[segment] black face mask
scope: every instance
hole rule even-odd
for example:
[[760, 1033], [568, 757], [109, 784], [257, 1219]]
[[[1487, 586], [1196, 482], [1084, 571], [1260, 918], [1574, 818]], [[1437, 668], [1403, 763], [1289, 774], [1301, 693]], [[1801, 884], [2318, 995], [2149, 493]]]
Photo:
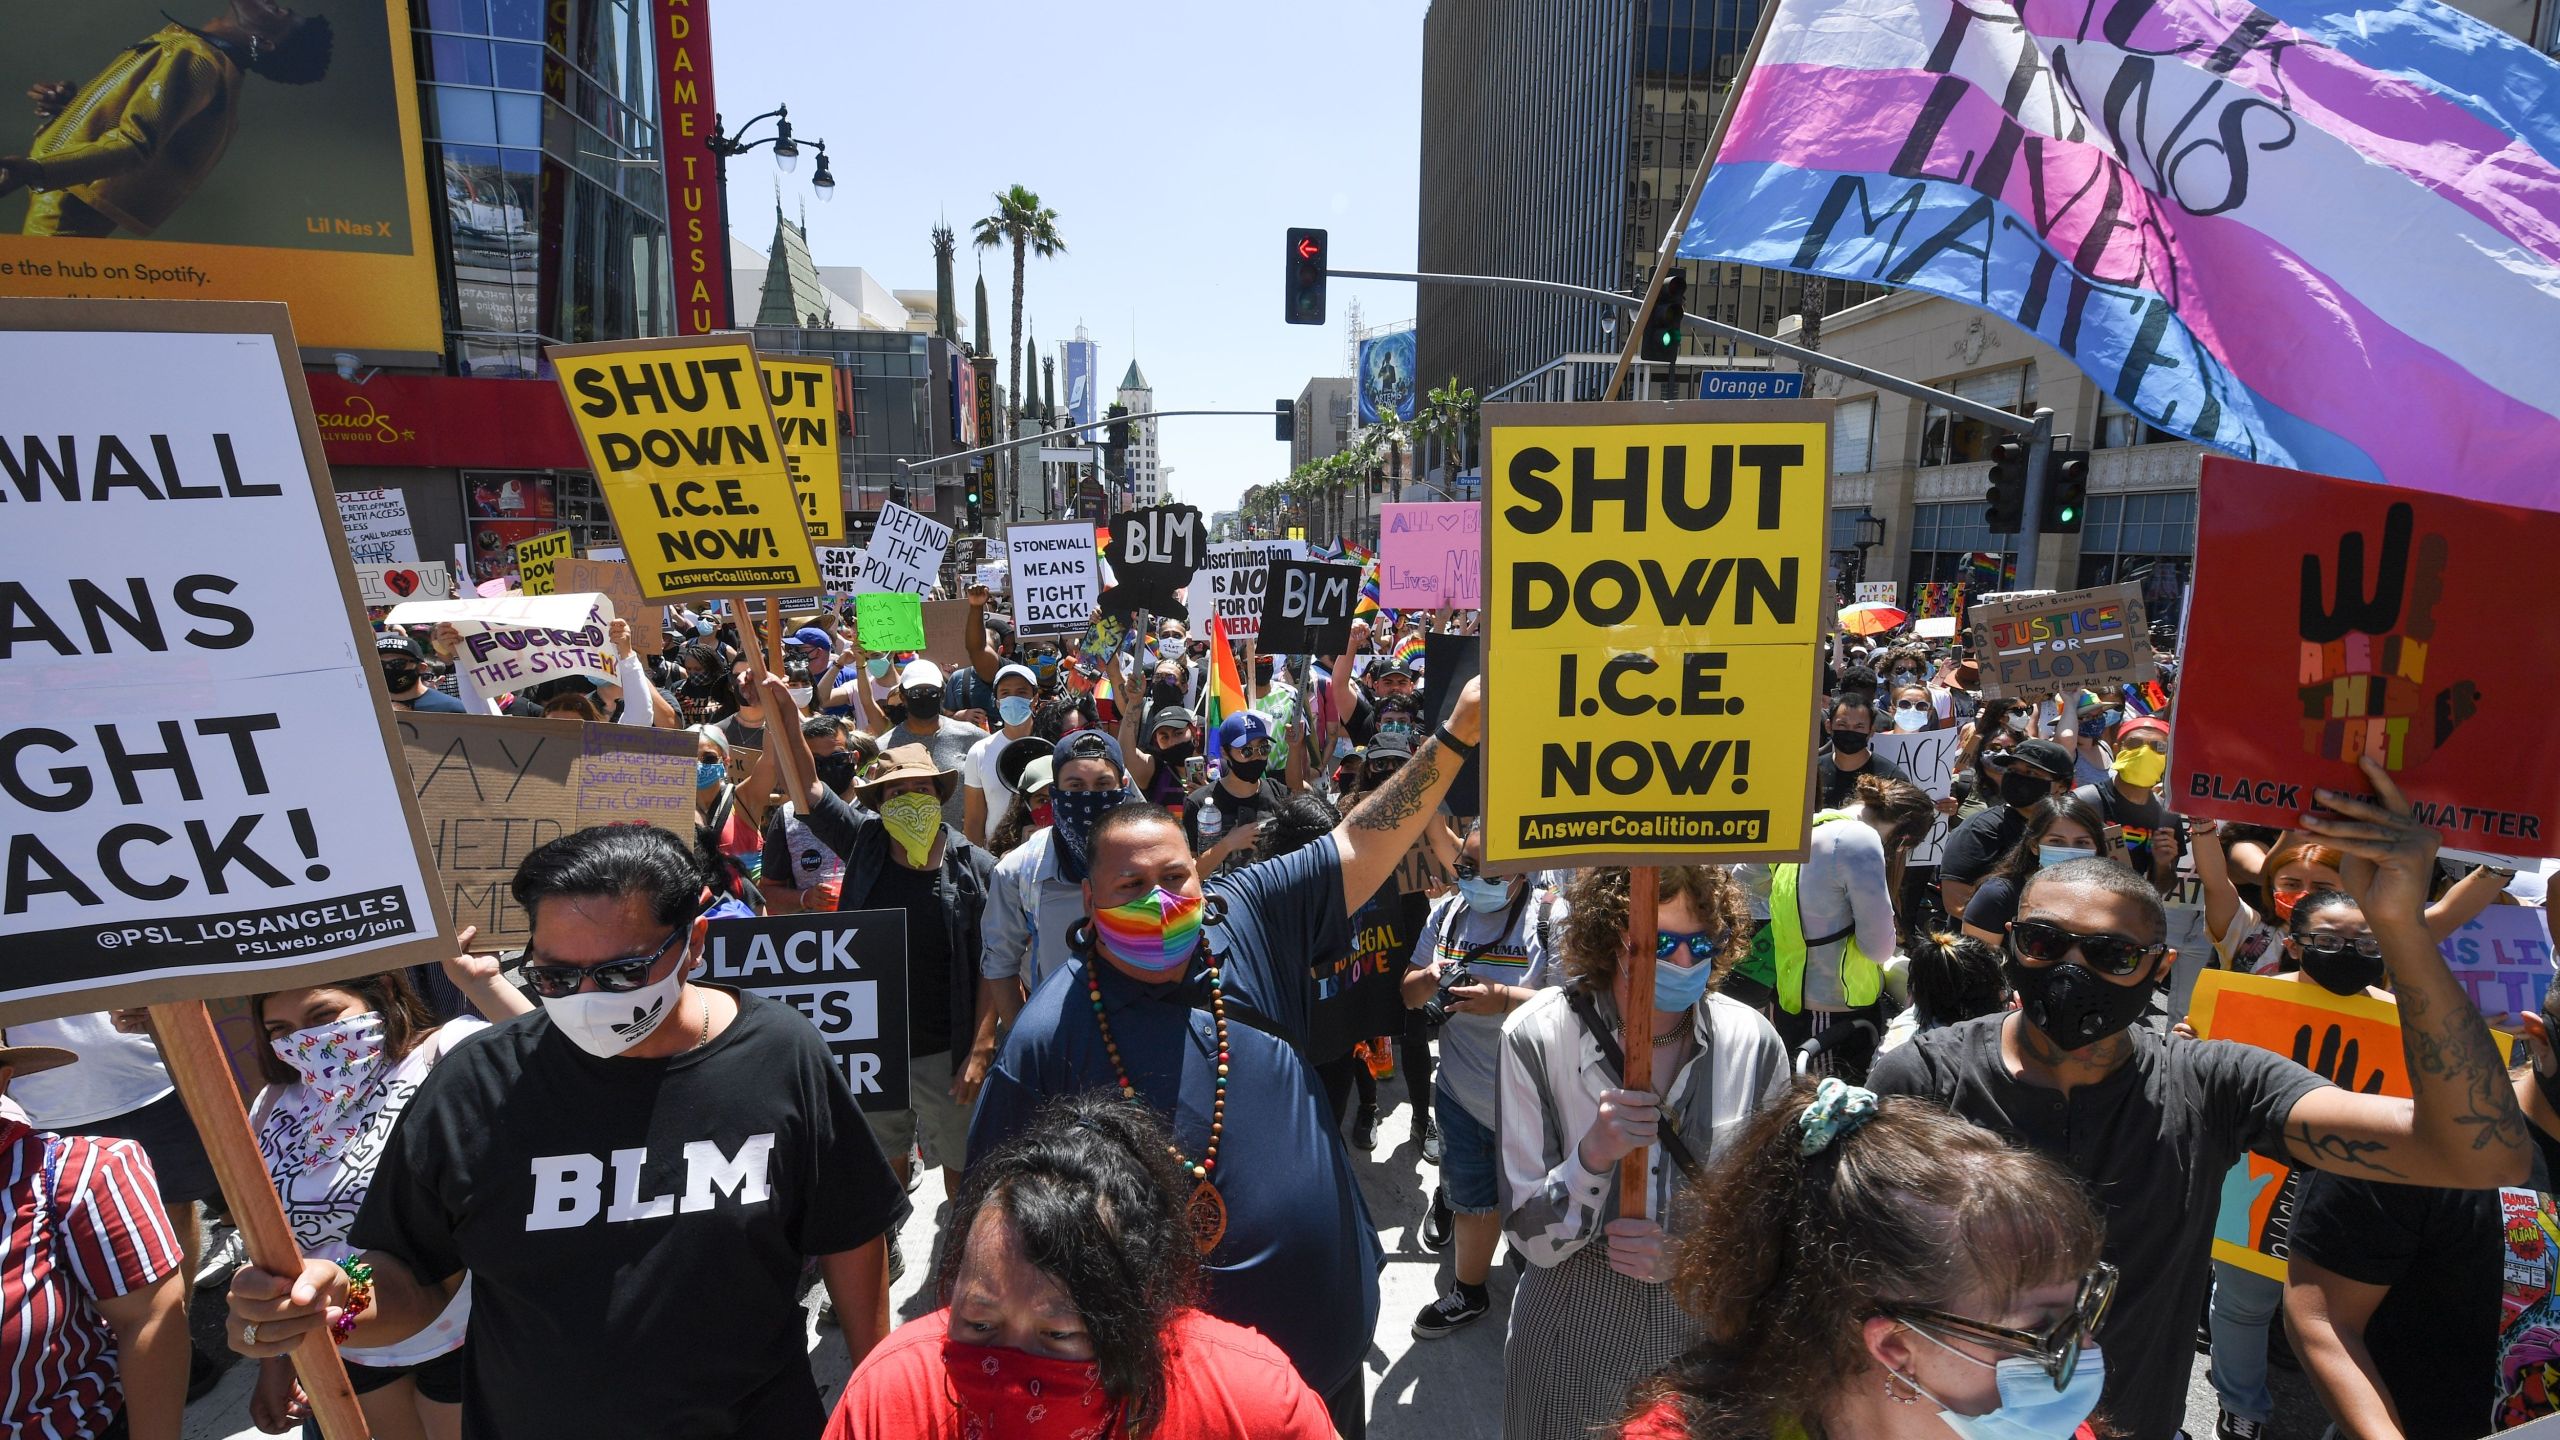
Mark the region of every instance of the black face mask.
[[881, 712], [886, 720], [893, 725], [904, 723], [908, 713], [904, 705], [888, 705], [884, 704], [881, 708]]
[[1852, 755], [1862, 753], [1868, 749], [1871, 737], [1868, 733], [1836, 729], [1829, 732], [1835, 754]]
[[387, 692], [395, 695], [404, 693], [419, 684], [422, 672], [415, 663], [393, 662], [382, 665], [381, 671]]
[[707, 674], [688, 672], [678, 688], [688, 696], [698, 697], [707, 695], [712, 692], [714, 681]]
[[1259, 783], [1268, 768], [1268, 757], [1253, 760], [1235, 759], [1227, 762], [1226, 767], [1229, 774], [1248, 784]]
[[904, 712], [907, 717], [919, 720], [937, 717], [942, 709], [942, 691], [927, 688], [920, 688], [903, 692]]
[[2003, 773], [1998, 781], [2001, 802], [2013, 809], [2029, 809], [2045, 801], [2051, 794], [2052, 782], [2040, 773], [2012, 769]]
[[2121, 1033], [2142, 1018], [2157, 987], [2148, 984], [2118, 985], [2072, 960], [2035, 968], [2024, 965], [2013, 952], [2004, 956], [2005, 968], [2027, 1021], [2065, 1050], [2080, 1050]]
[[1174, 745], [1151, 748], [1151, 753], [1160, 765], [1178, 768], [1192, 756], [1195, 747], [1192, 742], [1186, 740]]
[[2351, 948], [2341, 952], [2327, 953], [2304, 947], [2299, 952], [2301, 974], [2335, 995], [2360, 995], [2367, 987], [2380, 984], [2387, 975], [2385, 959], [2379, 955], [2367, 958]]
[[1166, 705], [1178, 704], [1183, 696], [1183, 688], [1178, 682], [1159, 680], [1150, 685], [1149, 695], [1153, 704]]
[[815, 759], [814, 766], [817, 778], [832, 791], [842, 794], [849, 788], [857, 773], [855, 758], [849, 753], [838, 751]]

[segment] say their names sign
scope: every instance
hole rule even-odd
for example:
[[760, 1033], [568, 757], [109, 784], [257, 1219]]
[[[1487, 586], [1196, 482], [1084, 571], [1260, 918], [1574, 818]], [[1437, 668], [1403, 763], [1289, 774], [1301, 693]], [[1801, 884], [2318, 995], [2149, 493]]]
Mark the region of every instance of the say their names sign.
[[1031, 635], [1073, 635], [1082, 633], [1095, 609], [1100, 591], [1099, 561], [1092, 527], [1080, 521], [1056, 524], [1010, 526], [1007, 532], [1007, 565], [1012, 578], [1017, 632]]
[[645, 598], [654, 601], [743, 593], [805, 593], [819, 588], [818, 567], [751, 348], [736, 335], [719, 334], [549, 348], [558, 379]]
[[802, 519], [812, 542], [831, 545], [843, 540], [845, 517], [838, 440], [838, 420], [831, 362], [761, 356], [757, 361]]
[[1274, 561], [1308, 559], [1308, 546], [1301, 540], [1212, 543], [1186, 590], [1191, 634], [1205, 635], [1212, 620], [1223, 620], [1231, 638], [1240, 640], [1257, 635], [1264, 608], [1264, 590]]
[[419, 560], [412, 523], [403, 492], [397, 489], [377, 488], [337, 492], [335, 497], [340, 527], [355, 564], [414, 564]]
[[1389, 503], [1380, 507], [1380, 535], [1378, 561], [1379, 604], [1392, 609], [1476, 608], [1480, 603], [1479, 585], [1482, 556], [1482, 506], [1471, 503], [1433, 502], [1429, 503]]
[[822, 594], [837, 597], [852, 596], [860, 590], [864, 556], [864, 552], [848, 546], [818, 546], [815, 551], [820, 568]]
[[2111, 693], [2119, 684], [2151, 680], [2157, 672], [2139, 582], [2125, 582], [2088, 589], [2026, 597], [1985, 598], [1969, 607], [1966, 619], [1980, 671], [1984, 698], [1993, 700], [2048, 696], [2064, 689]]
[[937, 584], [942, 561], [954, 533], [951, 528], [892, 500], [883, 506], [861, 561], [861, 579], [857, 591], [926, 594]]
[[1351, 618], [1361, 583], [1361, 567], [1299, 560], [1273, 560], [1264, 586], [1264, 607], [1257, 644], [1263, 653], [1338, 655], [1348, 646]]
[[908, 944], [904, 909], [888, 909], [716, 920], [708, 926], [704, 954], [710, 980], [755, 993], [798, 1010], [817, 1029], [865, 1113], [896, 1112], [910, 1107]]

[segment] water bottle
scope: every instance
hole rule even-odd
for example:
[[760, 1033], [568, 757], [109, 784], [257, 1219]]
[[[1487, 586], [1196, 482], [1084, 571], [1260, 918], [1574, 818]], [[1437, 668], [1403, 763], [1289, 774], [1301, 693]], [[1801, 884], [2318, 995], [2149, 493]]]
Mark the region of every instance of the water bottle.
[[1204, 796], [1196, 815], [1198, 829], [1202, 840], [1213, 842], [1222, 834], [1223, 818], [1213, 792]]

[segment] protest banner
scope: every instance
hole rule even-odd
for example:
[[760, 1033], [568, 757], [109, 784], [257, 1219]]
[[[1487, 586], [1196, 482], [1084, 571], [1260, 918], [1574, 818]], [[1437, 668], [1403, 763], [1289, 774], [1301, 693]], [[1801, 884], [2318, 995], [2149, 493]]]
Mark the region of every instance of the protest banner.
[[554, 583], [565, 593], [602, 594], [610, 604], [610, 615], [628, 621], [634, 650], [645, 655], [658, 655], [663, 649], [666, 614], [664, 607], [647, 604], [641, 597], [636, 579], [626, 562], [591, 555], [585, 558], [566, 558], [553, 562]]
[[1272, 561], [1309, 559], [1306, 543], [1294, 540], [1261, 540], [1211, 544], [1187, 591], [1187, 610], [1192, 634], [1205, 634], [1212, 620], [1223, 620], [1230, 636], [1238, 641], [1258, 634], [1264, 601], [1263, 592]]
[[835, 597], [850, 597], [860, 589], [864, 552], [848, 546], [820, 546], [815, 551], [820, 569], [822, 595]]
[[750, 346], [732, 333], [547, 348], [601, 491], [627, 549], [643, 597], [653, 601], [771, 592], [805, 592], [820, 585], [817, 564]]
[[413, 601], [394, 607], [385, 619], [394, 626], [453, 624], [462, 639], [454, 664], [468, 702], [473, 695], [492, 696], [515, 692], [545, 681], [575, 675], [601, 683], [615, 683], [615, 660], [608, 633], [614, 614], [610, 601], [603, 595], [588, 593], [529, 597], [469, 598], [446, 601]]
[[921, 606], [925, 641], [921, 648], [947, 671], [969, 665], [968, 636], [968, 605], [966, 601], [926, 601]]
[[[1949, 797], [1960, 744], [1958, 728], [1905, 733], [1889, 732], [1875, 734], [1869, 743], [1875, 755], [1899, 766], [1908, 779], [1938, 801]], [[1939, 864], [1944, 842], [1952, 824], [1950, 816], [1937, 815], [1924, 839], [1910, 850], [1904, 863], [1914, 866], [1933, 866]]]
[[[2288, 1057], [2349, 1090], [2405, 1098], [2411, 1095], [2397, 1006], [2365, 995], [2341, 996], [2309, 981], [2211, 970], [2197, 977], [2189, 1023], [2200, 1037], [2235, 1041]], [[2298, 1183], [2288, 1184], [2292, 1166], [2253, 1154], [2244, 1156], [2226, 1175], [2213, 1241], [2213, 1257], [2280, 1281], [2285, 1278], [2289, 1230]], [[2492, 1031], [2503, 1055], [2513, 1047], [2509, 1035]]]
[[1981, 597], [1971, 605], [1964, 619], [1979, 666], [1984, 699], [2043, 698], [2065, 689], [2111, 693], [2122, 683], [2152, 680], [2157, 672], [2139, 581], [2030, 596]]
[[907, 913], [902, 908], [716, 920], [708, 926], [704, 955], [709, 980], [762, 996], [800, 1011], [826, 1040], [830, 1054], [842, 1068], [861, 1109], [871, 1114], [910, 1108], [909, 1021]]
[[1079, 522], [1009, 526], [1006, 536], [1008, 570], [1012, 576], [1017, 632], [1024, 635], [1073, 635], [1083, 630], [1096, 606], [1100, 590], [1099, 563], [1092, 526]]
[[2496, 904], [2469, 921], [2441, 942], [2440, 948], [2455, 978], [2464, 984], [2476, 1009], [2489, 1018], [2539, 1013], [2554, 976], [2554, 956], [2545, 911], [2524, 906]]
[[1874, 603], [1890, 605], [1897, 604], [1898, 585], [1894, 582], [1888, 581], [1861, 581], [1856, 583], [1853, 598], [1855, 603]]
[[846, 525], [838, 437], [839, 421], [832, 363], [822, 359], [799, 359], [758, 355], [757, 361], [801, 517], [812, 542], [831, 545], [843, 541]]
[[2210, 456], [2204, 462], [2192, 611], [2179, 677], [2167, 801], [2182, 814], [2290, 828], [2314, 803], [2315, 787], [2369, 794], [2357, 757], [2376, 758], [2414, 803], [2416, 820], [2442, 831], [2447, 844], [2514, 856], [2560, 855], [2560, 746], [2516, 742], [2548, 731], [2548, 703], [2534, 685], [2502, 678], [2547, 673], [2560, 662], [2560, 626], [2535, 619], [2530, 557], [2560, 554], [2560, 515], [2349, 481]]
[[529, 920], [508, 891], [517, 867], [532, 848], [595, 823], [642, 823], [665, 829], [691, 846], [694, 834], [695, 737], [689, 732], [605, 723], [403, 711], [396, 719], [409, 787], [422, 811], [442, 890], [440, 897], [456, 925], [478, 925], [477, 945], [519, 945], [530, 936]]
[[[1431, 632], [1425, 635], [1424, 695], [1429, 731], [1435, 731], [1447, 718], [1465, 684], [1480, 673], [1479, 637], [1472, 635]], [[1480, 752], [1465, 757], [1446, 800], [1452, 814], [1469, 820], [1482, 812]]]
[[919, 651], [926, 648], [927, 638], [920, 597], [906, 592], [866, 592], [855, 596], [857, 632], [865, 649], [875, 654], [897, 651]]
[[1652, 864], [1803, 859], [1814, 783], [1810, 730], [1819, 681], [1819, 636], [1831, 599], [1820, 588], [1826, 546], [1829, 403], [1797, 400], [1485, 406], [1485, 851], [1489, 868], [1505, 872], [1600, 863]]
[[516, 541], [512, 548], [521, 592], [527, 595], [545, 595], [558, 593], [554, 581], [554, 567], [557, 561], [573, 557], [573, 533], [566, 529], [560, 529]]
[[1351, 619], [1361, 584], [1361, 567], [1300, 560], [1273, 560], [1265, 580], [1264, 609], [1257, 642], [1262, 653], [1337, 656], [1348, 646]]
[[442, 562], [407, 562], [378, 564], [357, 563], [352, 567], [361, 603], [368, 606], [390, 606], [413, 598], [434, 599], [450, 598], [453, 594], [453, 577], [450, 568]]
[[1112, 520], [1110, 553], [1116, 584], [1100, 598], [1102, 608], [1121, 615], [1133, 615], [1141, 610], [1163, 616], [1183, 609], [1178, 594], [1206, 559], [1208, 527], [1198, 507], [1184, 504], [1166, 504], [1121, 512]]
[[404, 492], [396, 489], [377, 488], [337, 492], [335, 497], [339, 521], [350, 555], [356, 564], [415, 564], [419, 558]]
[[857, 591], [891, 591], [922, 595], [938, 585], [942, 560], [954, 533], [951, 528], [894, 501], [885, 502], [861, 560], [861, 582]]
[[1388, 503], [1379, 507], [1378, 600], [1383, 607], [1397, 609], [1474, 608], [1480, 604], [1480, 567], [1483, 559], [1482, 506], [1471, 503]]

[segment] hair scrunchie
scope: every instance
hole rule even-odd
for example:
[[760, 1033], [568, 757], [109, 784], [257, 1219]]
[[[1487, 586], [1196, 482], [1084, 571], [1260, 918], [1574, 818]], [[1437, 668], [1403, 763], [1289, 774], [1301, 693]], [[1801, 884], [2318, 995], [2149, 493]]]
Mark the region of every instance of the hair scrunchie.
[[1834, 1076], [1822, 1079], [1813, 1100], [1807, 1104], [1797, 1122], [1800, 1154], [1814, 1156], [1829, 1147], [1840, 1136], [1854, 1131], [1874, 1116], [1879, 1102], [1875, 1092], [1845, 1083]]

